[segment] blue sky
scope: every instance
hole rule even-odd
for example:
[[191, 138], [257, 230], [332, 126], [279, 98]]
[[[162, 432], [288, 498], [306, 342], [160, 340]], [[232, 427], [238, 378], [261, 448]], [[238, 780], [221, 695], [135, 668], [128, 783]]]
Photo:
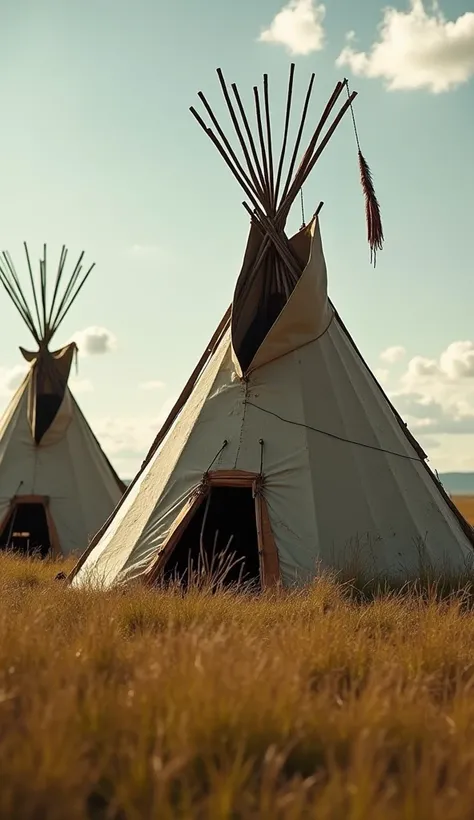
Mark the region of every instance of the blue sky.
[[[2, 49], [0, 55], [0, 98], [2, 102], [2, 179], [0, 205], [1, 242], [21, 268], [21, 243], [25, 238], [37, 258], [44, 241], [56, 256], [63, 242], [98, 265], [56, 339], [58, 346], [80, 330], [103, 327], [105, 334], [87, 330], [84, 347], [105, 353], [80, 356], [77, 398], [118, 469], [126, 476], [134, 473], [166, 410], [175, 398], [229, 302], [244, 250], [248, 223], [237, 184], [188, 111], [200, 89], [222, 111], [215, 69], [221, 66], [228, 81], [236, 81], [246, 101], [265, 70], [269, 74], [275, 129], [282, 115], [289, 63], [296, 62], [296, 101], [301, 102], [311, 71], [317, 72], [311, 111], [316, 120], [338, 79], [346, 75], [357, 92], [356, 113], [363, 150], [373, 170], [387, 240], [375, 271], [370, 267], [355, 145], [349, 117], [343, 122], [304, 190], [308, 213], [321, 199], [325, 202], [321, 220], [331, 296], [359, 346], [439, 469], [474, 469], [474, 266], [472, 261], [474, 88], [474, 16], [464, 0], [444, 0], [444, 8], [400, 1], [388, 14], [380, 1], [328, 0], [323, 10], [317, 0], [279, 0], [164, 3], [158, 0], [1, 0]], [[28, 332], [5, 296], [0, 294], [3, 306], [0, 357], [0, 408], [6, 405], [21, 362], [18, 344], [29, 345]], [[336, 65], [350, 31], [356, 32], [342, 61]]]

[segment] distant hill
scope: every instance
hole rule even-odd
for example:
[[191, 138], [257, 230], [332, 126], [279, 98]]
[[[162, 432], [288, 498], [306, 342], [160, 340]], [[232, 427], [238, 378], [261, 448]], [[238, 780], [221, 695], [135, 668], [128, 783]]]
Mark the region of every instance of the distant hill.
[[[448, 472], [446, 473], [440, 473], [439, 477], [446, 491], [451, 494], [456, 495], [474, 495], [474, 473], [468, 472]], [[129, 485], [132, 479], [122, 479], [125, 485]]]
[[450, 472], [448, 473], [440, 473], [439, 477], [446, 491], [451, 494], [456, 495], [474, 495], [474, 473], [468, 472]]

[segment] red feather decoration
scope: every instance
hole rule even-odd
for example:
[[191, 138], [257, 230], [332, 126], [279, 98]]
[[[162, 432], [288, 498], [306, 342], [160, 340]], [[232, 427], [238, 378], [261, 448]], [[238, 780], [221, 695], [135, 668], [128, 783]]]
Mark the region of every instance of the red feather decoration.
[[384, 237], [379, 204], [375, 193], [371, 170], [359, 148], [358, 152], [361, 182], [365, 197], [366, 209], [367, 236], [371, 252], [371, 260], [375, 268], [377, 251], [382, 250], [383, 246]]

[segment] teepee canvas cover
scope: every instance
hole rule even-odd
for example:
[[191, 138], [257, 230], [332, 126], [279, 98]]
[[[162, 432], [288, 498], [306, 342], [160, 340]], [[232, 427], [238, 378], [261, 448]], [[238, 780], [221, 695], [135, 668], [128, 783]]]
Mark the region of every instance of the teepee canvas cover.
[[46, 246], [40, 265], [40, 285], [34, 280], [28, 250], [25, 246], [32, 297], [31, 310], [9, 254], [3, 253], [0, 259], [0, 280], [31, 332], [38, 347], [37, 352], [21, 351], [30, 366], [25, 378], [13, 397], [0, 422], [0, 548], [16, 548], [24, 551], [56, 556], [82, 553], [93, 535], [110, 514], [120, 498], [125, 488], [106, 457], [68, 387], [68, 377], [77, 348], [74, 342], [56, 351], [50, 351], [49, 344], [94, 266], [82, 273], [82, 255], [62, 288], [67, 252], [63, 247], [51, 299], [47, 295]]
[[[308, 581], [323, 567], [344, 568], [395, 577], [416, 577], [424, 569], [461, 571], [472, 558], [472, 532], [425, 463], [426, 458], [367, 367], [329, 299], [318, 213], [289, 241], [283, 232], [290, 205], [355, 95], [349, 95], [323, 138], [322, 129], [346, 83], [338, 83], [294, 177], [293, 171], [301, 133], [300, 127], [281, 199], [282, 167], [286, 145], [293, 78], [292, 66], [281, 157], [274, 174], [267, 83], [264, 79], [264, 127], [258, 90], [254, 89], [261, 161], [237, 89], [233, 86], [240, 122], [221, 73], [220, 81], [248, 170], [241, 163], [201, 93], [215, 132], [199, 121], [230, 166], [254, 206], [246, 252], [232, 303], [122, 502], [91, 543], [70, 576], [73, 584], [97, 583], [106, 586], [138, 579], [153, 583], [175, 571], [183, 572], [199, 550], [215, 553], [229, 545], [237, 560], [265, 586]], [[380, 248], [382, 235], [377, 206], [365, 160], [360, 157], [366, 180], [369, 238], [373, 252]], [[303, 125], [310, 95], [306, 96]]]

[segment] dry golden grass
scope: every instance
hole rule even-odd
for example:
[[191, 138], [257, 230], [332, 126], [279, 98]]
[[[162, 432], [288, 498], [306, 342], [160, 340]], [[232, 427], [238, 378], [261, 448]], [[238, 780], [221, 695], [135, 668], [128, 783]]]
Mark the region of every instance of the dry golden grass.
[[219, 593], [155, 593], [141, 589], [103, 594], [73, 590], [52, 579], [59, 566], [0, 557], [0, 817], [10, 820], [81, 820], [85, 818], [127, 820], [182, 818], [293, 820], [304, 818], [355, 820], [390, 820], [397, 818], [460, 820], [474, 815], [474, 617], [462, 595], [438, 602], [435, 594], [386, 595], [364, 602], [327, 578], [298, 594], [256, 598]]
[[455, 495], [451, 498], [461, 513], [471, 525], [474, 525], [474, 495]]

